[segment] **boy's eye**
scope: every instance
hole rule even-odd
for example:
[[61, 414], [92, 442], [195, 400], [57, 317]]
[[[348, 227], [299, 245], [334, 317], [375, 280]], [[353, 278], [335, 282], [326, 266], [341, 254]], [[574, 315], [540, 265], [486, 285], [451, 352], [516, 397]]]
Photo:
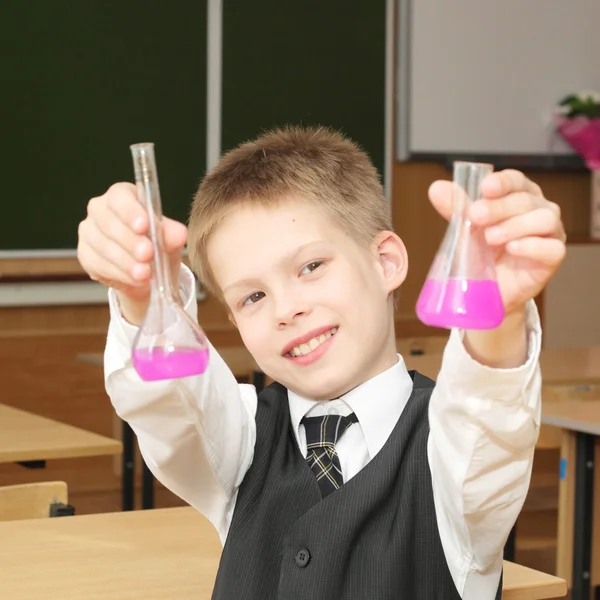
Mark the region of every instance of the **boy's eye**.
[[316, 270], [317, 268], [323, 264], [323, 262], [321, 261], [313, 261], [305, 265], [301, 271], [301, 274], [307, 274]]
[[249, 296], [244, 299], [243, 303], [244, 305], [253, 304], [257, 302], [265, 296], [266, 295], [262, 292], [255, 292]]

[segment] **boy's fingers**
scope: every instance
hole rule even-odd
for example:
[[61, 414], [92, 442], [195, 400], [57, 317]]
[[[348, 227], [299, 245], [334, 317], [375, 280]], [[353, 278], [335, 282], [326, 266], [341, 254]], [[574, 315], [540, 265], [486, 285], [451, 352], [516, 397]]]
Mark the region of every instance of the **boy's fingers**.
[[92, 280], [98, 281], [115, 288], [120, 287], [124, 285], [136, 287], [145, 284], [145, 279], [137, 280], [125, 269], [113, 263], [102, 256], [90, 245], [83, 243], [78, 249], [78, 259]]
[[452, 200], [453, 181], [438, 180], [431, 184], [428, 191], [428, 195], [431, 202], [434, 207], [441, 216], [447, 220], [451, 217], [453, 211]]
[[[105, 195], [91, 200], [88, 204], [88, 211], [89, 219], [96, 223], [98, 227], [106, 237], [120, 244], [133, 256], [138, 260], [146, 262], [152, 259], [152, 245], [148, 235], [149, 221], [146, 211], [139, 201], [135, 186], [130, 183], [118, 183], [110, 187]], [[163, 216], [162, 221], [163, 238], [166, 252], [170, 253], [183, 249], [187, 240], [187, 226]]]
[[163, 239], [166, 252], [170, 254], [183, 249], [187, 241], [187, 227], [183, 224], [177, 221], [164, 217], [163, 218]]
[[[111, 241], [119, 245], [129, 254], [138, 261], [147, 262], [151, 259], [153, 254], [151, 242], [147, 236], [136, 234], [133, 229], [120, 219], [116, 217], [112, 211], [108, 210], [95, 210], [92, 206], [89, 212], [90, 218], [82, 222], [80, 233], [87, 236], [95, 236], [93, 244], [98, 252], [102, 251], [100, 247], [101, 239], [106, 242]], [[88, 229], [84, 229], [87, 225]]]
[[552, 236], [560, 239], [562, 231], [560, 221], [556, 216], [554, 212], [548, 208], [544, 207], [507, 219], [496, 225], [485, 229], [485, 233], [486, 241], [491, 245], [501, 245], [517, 239], [533, 236]]
[[94, 254], [95, 261], [90, 263], [89, 267], [104, 276], [102, 269], [107, 263], [113, 265], [126, 276], [128, 284], [134, 285], [140, 281], [145, 280], [150, 268], [146, 261], [142, 261], [132, 254], [118, 242], [106, 237], [93, 221], [87, 220], [80, 224], [80, 237], [83, 241], [82, 245], [90, 248]]
[[507, 169], [489, 174], [483, 181], [481, 185], [481, 190], [484, 197], [492, 198], [496, 198], [517, 192], [525, 192], [537, 196], [543, 196], [541, 188], [535, 183], [525, 176], [522, 172], [512, 169]]
[[566, 248], [564, 242], [555, 238], [531, 237], [527, 237], [513, 241], [506, 245], [506, 249], [511, 255], [530, 259], [550, 267], [557, 267], [563, 259], [566, 253]]
[[135, 185], [128, 182], [121, 182], [111, 186], [101, 199], [105, 202], [109, 210], [115, 215], [129, 228], [133, 231], [139, 234], [143, 234], [147, 233], [149, 222], [144, 206], [140, 203]]
[[557, 205], [548, 201], [542, 197], [526, 192], [515, 192], [498, 199], [482, 199], [478, 200], [471, 205], [468, 212], [469, 216], [474, 224], [481, 226], [490, 226], [501, 222], [516, 216], [531, 212], [541, 208], [546, 208], [554, 214], [557, 221], [560, 221], [560, 210]]
[[[492, 199], [481, 198], [475, 201], [468, 210], [468, 215], [474, 224], [486, 228], [499, 225], [503, 228], [505, 222], [529, 213], [543, 214], [536, 211], [543, 211], [544, 222], [535, 228], [529, 219], [518, 227], [526, 228], [528, 223], [534, 228], [528, 233], [522, 233], [522, 235], [553, 235], [564, 243], [566, 236], [561, 219], [561, 211], [559, 206], [546, 200], [543, 196], [528, 192], [514, 192], [503, 197]], [[429, 189], [429, 197], [435, 209], [447, 220], [451, 217], [453, 208], [453, 182], [440, 180], [433, 183]], [[492, 233], [488, 242], [499, 244], [505, 242], [500, 240], [504, 234], [505, 240], [517, 238], [514, 222], [507, 232], [497, 231]], [[522, 174], [515, 171], [514, 177], [517, 181]], [[495, 234], [498, 241], [491, 242]]]
[[[540, 187], [519, 171], [510, 169], [489, 174], [482, 183], [481, 190], [484, 198], [494, 199], [513, 194], [525, 194], [540, 201], [545, 201]], [[452, 213], [453, 191], [454, 182], [450, 181], [439, 180], [432, 183], [429, 189], [429, 197], [434, 207], [445, 219], [449, 219]]]

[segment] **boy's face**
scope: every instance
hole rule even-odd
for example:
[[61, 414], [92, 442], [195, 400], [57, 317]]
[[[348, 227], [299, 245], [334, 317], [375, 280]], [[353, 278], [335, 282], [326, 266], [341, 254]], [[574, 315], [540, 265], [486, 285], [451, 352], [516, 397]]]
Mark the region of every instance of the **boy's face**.
[[320, 207], [303, 201], [287, 199], [273, 208], [247, 204], [234, 209], [212, 235], [208, 245], [208, 259], [235, 323], [246, 346], [266, 374], [301, 396], [316, 400], [336, 398], [396, 363], [391, 294], [405, 279], [407, 264], [404, 246], [395, 234], [384, 232], [375, 239], [370, 249], [361, 246], [338, 227]]

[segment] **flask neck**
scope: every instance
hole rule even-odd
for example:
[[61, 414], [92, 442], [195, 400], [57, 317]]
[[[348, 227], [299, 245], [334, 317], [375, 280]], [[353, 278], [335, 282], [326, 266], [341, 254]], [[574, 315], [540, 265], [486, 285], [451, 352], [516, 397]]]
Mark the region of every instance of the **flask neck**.
[[453, 185], [454, 185], [453, 194], [453, 212], [455, 216], [462, 218], [465, 212], [471, 204], [481, 198], [481, 183], [493, 170], [492, 165], [483, 163], [454, 162]]
[[152, 292], [157, 295], [172, 300], [175, 298], [172, 275], [169, 258], [164, 248], [163, 234], [162, 229], [162, 217], [159, 218], [160, 212], [160, 200], [155, 199], [154, 203], [150, 211], [150, 223], [154, 252], [152, 263], [152, 275], [151, 284]]
[[170, 268], [166, 256], [159, 259], [154, 258], [152, 266], [153, 274], [151, 281], [151, 294], [155, 297], [161, 297], [170, 300], [174, 300], [176, 297], [173, 285]]
[[162, 225], [163, 215], [154, 150], [154, 145], [149, 143], [131, 145], [138, 196], [146, 210], [149, 221], [149, 230], [148, 234], [153, 244], [154, 254], [152, 264], [152, 293], [172, 300], [174, 296], [170, 265], [164, 247]]

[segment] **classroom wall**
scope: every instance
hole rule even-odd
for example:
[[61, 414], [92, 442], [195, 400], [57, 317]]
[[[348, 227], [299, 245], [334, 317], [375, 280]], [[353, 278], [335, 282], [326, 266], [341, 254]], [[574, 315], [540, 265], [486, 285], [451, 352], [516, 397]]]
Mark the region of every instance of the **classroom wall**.
[[572, 244], [563, 263], [555, 276], [548, 286], [545, 295], [545, 320], [544, 334], [546, 347], [564, 347], [600, 345], [600, 322], [597, 299], [600, 295], [600, 244]]
[[[409, 256], [409, 274], [403, 286], [396, 314], [397, 336], [402, 337], [439, 335], [439, 331], [424, 326], [416, 318], [414, 307], [422, 285], [446, 228], [446, 223], [432, 208], [427, 198], [427, 188], [438, 178], [447, 179], [451, 177], [450, 171], [442, 165], [433, 163], [395, 163], [393, 172], [392, 207], [394, 227], [406, 245]], [[81, 332], [103, 334], [108, 318], [107, 306], [77, 306], [79, 307], [0, 308], [0, 335], [21, 335], [31, 332], [39, 333], [44, 331]], [[588, 237], [590, 180], [588, 172], [555, 172], [537, 171], [526, 174], [540, 184], [547, 198], [559, 203], [569, 240], [586, 246], [590, 242]], [[51, 260], [0, 260], [0, 275], [29, 275], [55, 273], [83, 273], [76, 259], [55, 259]], [[199, 315], [203, 327], [213, 335], [216, 344], [240, 343], [239, 336], [228, 320], [226, 312], [213, 297], [199, 304]], [[578, 259], [574, 257], [574, 268], [578, 268]]]

